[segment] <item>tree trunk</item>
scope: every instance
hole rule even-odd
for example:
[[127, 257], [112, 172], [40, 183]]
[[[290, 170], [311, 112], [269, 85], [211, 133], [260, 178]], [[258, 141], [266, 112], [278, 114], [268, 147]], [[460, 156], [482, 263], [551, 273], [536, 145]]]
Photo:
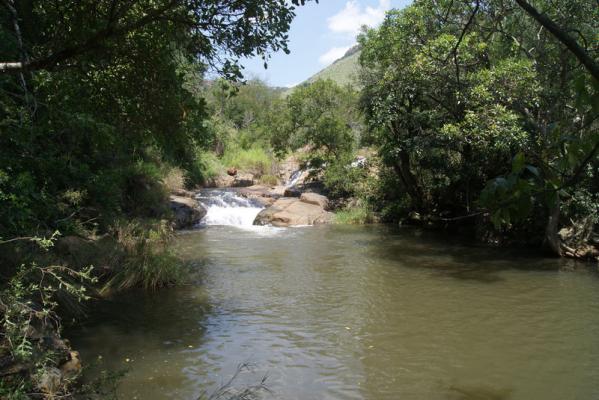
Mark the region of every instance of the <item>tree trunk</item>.
[[422, 191], [414, 175], [411, 170], [410, 163], [410, 156], [408, 152], [404, 150], [399, 150], [399, 161], [393, 166], [396, 173], [400, 178], [406, 190], [412, 199], [417, 210], [418, 211], [423, 211], [423, 196]]
[[564, 257], [564, 251], [561, 240], [558, 234], [559, 225], [560, 209], [560, 202], [559, 195], [556, 195], [556, 199], [549, 209], [549, 215], [546, 227], [545, 234], [545, 244], [551, 252], [560, 257]]

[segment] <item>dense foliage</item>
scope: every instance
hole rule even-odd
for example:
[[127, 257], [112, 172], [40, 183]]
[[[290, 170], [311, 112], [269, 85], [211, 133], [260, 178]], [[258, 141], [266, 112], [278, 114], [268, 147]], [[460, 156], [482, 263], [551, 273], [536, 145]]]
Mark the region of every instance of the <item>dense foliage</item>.
[[210, 139], [203, 123], [207, 113], [198, 85], [207, 66], [234, 78], [240, 76], [236, 61], [239, 57], [257, 54], [267, 57], [268, 52], [286, 48], [287, 32], [294, 10], [281, 2], [227, 1], [139, 1], [129, 2], [105, 1], [83, 1], [76, 4], [66, 1], [6, 3], [0, 10], [0, 65], [6, 72], [0, 78], [0, 237], [41, 229], [69, 230], [73, 221], [93, 221], [105, 226], [111, 218], [122, 213], [153, 217], [161, 213], [159, 178], [164, 172], [159, 160], [191, 170], [199, 163], [198, 150]]
[[[362, 48], [361, 59], [362, 105], [369, 126], [384, 162], [404, 190], [386, 201], [406, 204], [403, 192], [408, 195], [408, 207], [426, 215], [453, 218], [489, 216], [491, 222], [505, 233], [525, 233], [526, 238], [538, 240], [543, 237], [560, 254], [563, 248], [555, 245], [558, 229], [562, 226], [557, 220], [561, 211], [573, 220], [591, 218], [597, 223], [597, 178], [599, 136], [597, 118], [599, 114], [598, 83], [554, 34], [543, 28], [515, 3], [500, 1], [443, 1], [421, 0], [402, 10], [390, 12], [380, 28], [369, 30], [359, 37]], [[599, 9], [594, 1], [537, 2], [537, 5], [566, 32], [574, 32], [585, 53], [597, 60], [599, 53], [596, 42], [599, 32]]]
[[336, 198], [352, 196], [359, 185], [359, 177], [364, 171], [351, 167], [356, 150], [362, 141], [363, 126], [362, 117], [358, 109], [357, 93], [351, 85], [340, 86], [331, 80], [318, 80], [298, 87], [277, 105], [271, 121], [271, 143], [276, 153], [282, 156], [287, 152], [301, 150], [304, 168], [310, 169], [313, 175], [320, 176], [328, 194]]

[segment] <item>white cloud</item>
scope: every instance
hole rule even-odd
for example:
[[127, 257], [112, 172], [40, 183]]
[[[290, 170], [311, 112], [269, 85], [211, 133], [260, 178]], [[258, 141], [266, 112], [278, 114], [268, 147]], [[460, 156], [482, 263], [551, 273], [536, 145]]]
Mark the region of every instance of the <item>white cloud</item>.
[[379, 24], [384, 20], [385, 12], [390, 9], [390, 0], [380, 0], [376, 8], [368, 6], [363, 8], [357, 0], [352, 0], [347, 2], [342, 10], [328, 19], [328, 27], [332, 32], [346, 34], [354, 36], [358, 33], [362, 25], [373, 27]]
[[320, 56], [319, 58], [319, 62], [324, 65], [327, 65], [340, 58], [347, 52], [351, 46], [348, 46], [344, 47], [334, 47], [329, 50], [325, 53]]
[[298, 85], [301, 82], [296, 82], [294, 83], [289, 83], [285, 85], [283, 86], [287, 88], [292, 88]]

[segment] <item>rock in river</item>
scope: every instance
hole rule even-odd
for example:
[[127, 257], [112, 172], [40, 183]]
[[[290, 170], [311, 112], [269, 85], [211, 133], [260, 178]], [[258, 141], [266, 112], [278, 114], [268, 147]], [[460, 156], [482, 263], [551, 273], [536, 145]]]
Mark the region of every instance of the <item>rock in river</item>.
[[231, 185], [233, 187], [248, 187], [254, 185], [255, 181], [255, 178], [253, 174], [249, 173], [237, 173]]
[[273, 204], [277, 199], [283, 196], [284, 187], [278, 186], [252, 185], [254, 186], [247, 187], [240, 189], [238, 193], [242, 196], [249, 199], [254, 199], [264, 206], [269, 206]]
[[271, 206], [261, 211], [256, 217], [254, 221], [254, 225], [272, 225], [278, 227], [283, 227], [303, 225], [309, 225], [326, 224], [332, 221], [333, 214], [327, 211], [318, 203], [303, 201], [307, 199], [316, 201], [314, 198], [306, 198], [303, 200], [300, 198], [280, 198], [274, 202]]
[[170, 198], [170, 207], [174, 215], [174, 225], [175, 229], [181, 229], [190, 228], [197, 224], [206, 214], [207, 210], [202, 206], [193, 198], [171, 195]]
[[300, 195], [300, 199], [302, 202], [316, 205], [320, 206], [323, 210], [328, 210], [329, 205], [329, 201], [327, 197], [326, 196], [315, 193], [309, 192], [307, 192]]

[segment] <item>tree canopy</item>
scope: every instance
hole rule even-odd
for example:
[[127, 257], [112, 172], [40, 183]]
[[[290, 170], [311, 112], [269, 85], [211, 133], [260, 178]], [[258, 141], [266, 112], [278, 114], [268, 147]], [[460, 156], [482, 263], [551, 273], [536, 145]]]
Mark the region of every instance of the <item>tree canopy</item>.
[[[597, 146], [598, 84], [587, 64], [596, 63], [599, 51], [592, 41], [597, 35], [598, 7], [591, 1], [537, 2], [544, 10], [541, 28], [529, 18], [529, 12], [538, 20], [533, 11], [510, 2], [498, 1], [437, 1], [421, 0], [400, 11], [390, 12], [380, 28], [366, 31], [360, 38], [363, 92], [361, 97], [368, 124], [377, 136], [384, 161], [393, 168], [416, 208], [422, 212], [443, 211], [455, 216], [476, 215], [488, 209], [496, 226], [507, 227], [536, 216], [525, 225], [532, 229], [540, 214], [548, 218], [546, 240], [554, 244], [559, 224], [554, 224], [560, 207], [559, 197], [574, 202], [596, 191]], [[549, 20], [561, 32], [575, 32], [579, 39], [566, 47], [555, 29], [545, 28]], [[582, 63], [574, 48], [591, 59], [590, 63]], [[559, 246], [551, 245], [559, 253]]]

